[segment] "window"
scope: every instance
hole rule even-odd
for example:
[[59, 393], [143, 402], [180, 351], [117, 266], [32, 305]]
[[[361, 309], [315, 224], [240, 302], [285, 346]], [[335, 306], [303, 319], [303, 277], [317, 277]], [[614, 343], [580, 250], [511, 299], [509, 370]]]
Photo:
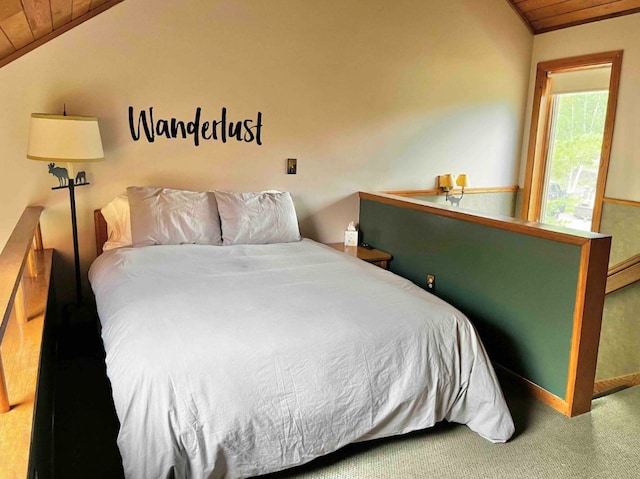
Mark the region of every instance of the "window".
[[523, 194], [522, 217], [529, 220], [587, 230], [598, 231], [607, 176], [622, 56], [622, 52], [618, 51], [539, 63], [537, 70], [525, 182]]
[[592, 91], [572, 93], [559, 93], [553, 94], [546, 170], [540, 211], [540, 221], [549, 224], [556, 224], [582, 230], [590, 231], [593, 212], [601, 154], [608, 95], [608, 88], [603, 91]]

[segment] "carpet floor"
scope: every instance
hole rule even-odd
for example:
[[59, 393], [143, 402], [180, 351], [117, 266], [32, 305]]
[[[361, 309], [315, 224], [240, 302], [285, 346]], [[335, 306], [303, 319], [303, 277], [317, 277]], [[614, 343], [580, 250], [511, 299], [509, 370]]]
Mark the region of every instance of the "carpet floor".
[[[491, 444], [464, 426], [442, 423], [431, 429], [399, 437], [350, 445], [334, 453], [299, 467], [263, 477], [263, 479], [346, 479], [428, 478], [485, 479], [494, 478], [571, 479], [638, 478], [640, 465], [640, 385], [594, 400], [591, 412], [575, 418], [568, 418], [530, 397], [514, 383], [503, 377], [503, 388], [516, 425], [516, 435], [507, 444]], [[57, 368], [54, 439], [54, 478], [73, 478], [116, 479], [124, 477], [115, 441], [118, 425], [110, 395], [110, 386], [105, 374], [103, 352], [95, 328], [85, 327], [74, 332], [72, 353], [66, 355], [64, 346]]]

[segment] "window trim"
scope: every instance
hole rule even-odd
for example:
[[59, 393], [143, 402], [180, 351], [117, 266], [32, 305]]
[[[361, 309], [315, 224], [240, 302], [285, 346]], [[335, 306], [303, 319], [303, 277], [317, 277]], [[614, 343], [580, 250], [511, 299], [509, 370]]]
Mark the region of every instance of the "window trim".
[[608, 172], [617, 104], [623, 52], [619, 50], [541, 62], [537, 64], [536, 76], [527, 154], [527, 161], [523, 191], [521, 215], [522, 219], [537, 222], [540, 216], [543, 182], [546, 169], [551, 111], [551, 74], [582, 70], [605, 65], [611, 65], [609, 88], [609, 95], [598, 174], [591, 227], [591, 231], [598, 232], [600, 228], [603, 202]]

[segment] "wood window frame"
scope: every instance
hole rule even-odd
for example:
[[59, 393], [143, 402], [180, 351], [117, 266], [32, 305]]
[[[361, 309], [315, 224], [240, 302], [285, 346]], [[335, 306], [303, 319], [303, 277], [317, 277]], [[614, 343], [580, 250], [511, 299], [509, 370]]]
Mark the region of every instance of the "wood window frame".
[[543, 189], [543, 182], [546, 169], [552, 100], [551, 93], [551, 74], [570, 72], [589, 69], [607, 65], [611, 66], [609, 93], [598, 174], [591, 227], [591, 231], [598, 232], [600, 228], [602, 209], [610, 158], [620, 79], [623, 51], [618, 50], [542, 62], [537, 64], [534, 96], [532, 106], [532, 111], [522, 203], [521, 218], [530, 221], [539, 221]]

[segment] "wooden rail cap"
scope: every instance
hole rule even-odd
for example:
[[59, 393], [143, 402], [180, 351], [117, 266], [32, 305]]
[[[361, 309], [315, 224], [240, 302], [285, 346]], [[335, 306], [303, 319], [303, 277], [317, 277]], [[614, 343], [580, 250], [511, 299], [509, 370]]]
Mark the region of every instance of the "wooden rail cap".
[[43, 208], [39, 206], [30, 206], [25, 209], [0, 255], [0, 308], [2, 316], [0, 327], [0, 343], [6, 327], [7, 320], [11, 313], [16, 292], [20, 283], [27, 257], [35, 238], [40, 236], [39, 227], [39, 219]]
[[640, 254], [636, 255], [609, 268], [606, 286], [606, 294], [608, 294], [636, 282], [640, 279]]
[[[26, 262], [34, 243], [34, 238], [40, 238], [39, 220], [43, 207], [33, 206], [25, 209], [0, 255], [0, 311], [2, 315], [0, 325], [0, 344], [1, 346], [15, 304], [16, 296], [21, 287], [23, 273]], [[2, 356], [0, 356], [0, 414], [8, 411], [10, 407], [4, 368], [2, 364]], [[21, 291], [19, 297], [21, 304], [17, 307], [18, 311], [24, 313]]]

